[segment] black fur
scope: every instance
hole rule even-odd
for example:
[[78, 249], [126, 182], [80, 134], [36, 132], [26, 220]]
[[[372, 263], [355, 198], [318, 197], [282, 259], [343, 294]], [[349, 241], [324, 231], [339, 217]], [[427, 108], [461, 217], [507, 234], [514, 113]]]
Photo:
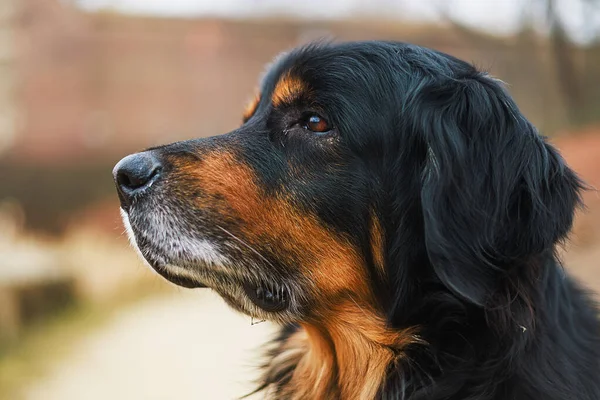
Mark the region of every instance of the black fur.
[[[558, 154], [523, 116], [501, 83], [469, 64], [439, 52], [400, 43], [370, 42], [309, 46], [292, 53], [272, 70], [272, 81], [283, 69], [290, 69], [308, 81], [338, 130], [350, 155], [345, 158], [357, 183], [356, 198], [345, 205], [327, 182], [313, 187], [313, 191], [329, 191], [327, 206], [317, 210], [321, 218], [335, 228], [354, 236], [364, 220], [356, 221], [374, 203], [386, 231], [386, 260], [387, 282], [371, 281], [387, 314], [389, 325], [399, 328], [418, 325], [426, 345], [414, 345], [390, 367], [378, 398], [411, 400], [600, 399], [600, 334], [596, 308], [590, 297], [566, 275], [554, 251], [570, 230], [582, 184]], [[266, 378], [265, 385], [284, 385], [290, 375]], [[278, 341], [283, 341], [293, 330], [288, 329]], [[370, 181], [367, 190], [361, 182]]]

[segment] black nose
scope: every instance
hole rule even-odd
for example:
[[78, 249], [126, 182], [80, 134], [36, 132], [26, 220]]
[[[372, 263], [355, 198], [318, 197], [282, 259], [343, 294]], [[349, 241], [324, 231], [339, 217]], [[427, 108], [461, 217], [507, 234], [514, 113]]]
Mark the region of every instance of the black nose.
[[156, 181], [162, 169], [160, 162], [149, 152], [143, 152], [127, 156], [117, 163], [113, 170], [113, 175], [117, 188], [122, 207], [126, 209], [130, 204], [133, 197], [142, 193]]

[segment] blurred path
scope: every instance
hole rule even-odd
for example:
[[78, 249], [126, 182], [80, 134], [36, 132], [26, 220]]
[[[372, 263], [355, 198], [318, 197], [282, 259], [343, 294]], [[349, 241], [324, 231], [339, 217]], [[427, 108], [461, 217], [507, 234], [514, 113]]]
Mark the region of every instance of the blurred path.
[[174, 399], [179, 400], [196, 399], [232, 399], [247, 393], [253, 388], [252, 381], [257, 375], [256, 365], [261, 362], [260, 351], [256, 350], [263, 342], [271, 337], [274, 327], [265, 322], [251, 327], [250, 318], [235, 314], [210, 290], [181, 291], [171, 296], [149, 299], [122, 310], [105, 326], [74, 344], [71, 353], [44, 377], [26, 390], [24, 397], [29, 400], [101, 400]]

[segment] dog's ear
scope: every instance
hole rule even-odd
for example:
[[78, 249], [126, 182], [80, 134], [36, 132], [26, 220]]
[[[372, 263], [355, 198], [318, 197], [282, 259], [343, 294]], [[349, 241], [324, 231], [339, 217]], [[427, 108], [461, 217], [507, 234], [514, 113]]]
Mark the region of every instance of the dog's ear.
[[418, 96], [419, 121], [415, 121], [417, 133], [424, 136], [428, 151], [424, 172], [421, 197], [425, 228], [425, 238], [428, 255], [437, 275], [446, 286], [464, 298], [478, 305], [484, 305], [487, 297], [497, 289], [498, 282], [510, 267], [526, 264], [532, 257], [550, 249], [567, 234], [571, 227], [575, 208], [579, 203], [580, 180], [566, 165], [556, 150], [547, 143], [521, 114], [512, 99], [498, 82], [482, 74], [462, 80], [453, 80], [422, 90]]

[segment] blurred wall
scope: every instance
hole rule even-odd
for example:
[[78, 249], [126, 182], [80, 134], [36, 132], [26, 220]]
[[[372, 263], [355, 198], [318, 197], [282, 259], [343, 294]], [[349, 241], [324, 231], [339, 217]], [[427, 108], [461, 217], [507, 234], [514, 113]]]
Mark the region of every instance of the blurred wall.
[[16, 123], [18, 111], [16, 101], [17, 72], [16, 59], [16, 32], [14, 21], [16, 16], [17, 8], [16, 0], [5, 0], [0, 3], [0, 154], [10, 148], [16, 136]]
[[426, 45], [471, 61], [506, 81], [527, 116], [547, 133], [563, 126], [565, 118], [547, 46], [543, 40], [526, 34], [516, 38], [500, 38], [463, 31], [447, 25], [419, 25], [379, 20], [324, 22], [291, 21], [278, 19], [242, 21], [207, 19], [176, 19], [127, 16], [107, 12], [85, 13], [66, 0], [1, 0], [0, 5], [0, 139], [0, 169], [12, 169], [0, 185], [0, 199], [11, 198], [23, 206], [28, 226], [33, 228], [60, 227], [78, 209], [112, 194], [111, 167], [124, 154], [157, 144], [223, 133], [238, 126], [245, 101], [251, 97], [265, 64], [281, 51], [316, 38], [331, 37], [342, 40], [369, 39], [396, 39]]
[[475, 62], [510, 83], [517, 98], [535, 122], [542, 124], [558, 107], [551, 99], [557, 96], [539, 96], [552, 90], [544, 78], [549, 72], [530, 61], [539, 57], [530, 53], [519, 54], [519, 47], [510, 41], [484, 36], [473, 39], [447, 27], [433, 26], [413, 26], [398, 22], [358, 22], [316, 23], [272, 20], [264, 21], [225, 21], [221, 20], [149, 18], [103, 13], [85, 13], [56, 0], [8, 0], [16, 6], [13, 29], [18, 53], [11, 62], [12, 75], [18, 74], [18, 106], [23, 119], [9, 158], [14, 160], [35, 158], [39, 163], [57, 163], [117, 156], [137, 148], [179, 139], [222, 133], [236, 126], [244, 101], [251, 95], [264, 64], [281, 51], [314, 38], [329, 36], [339, 39], [393, 39], [411, 41], [439, 49]]

